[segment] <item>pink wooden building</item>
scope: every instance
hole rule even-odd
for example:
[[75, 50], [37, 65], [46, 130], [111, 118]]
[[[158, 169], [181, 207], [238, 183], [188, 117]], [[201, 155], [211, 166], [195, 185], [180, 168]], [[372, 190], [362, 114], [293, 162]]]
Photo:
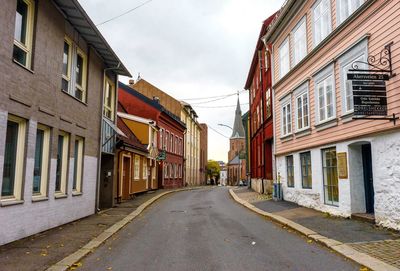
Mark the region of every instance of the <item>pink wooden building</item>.
[[282, 182], [284, 199], [298, 204], [345, 217], [363, 214], [375, 220], [378, 224], [400, 230], [400, 121], [394, 122], [387, 120], [354, 120], [354, 98], [352, 92], [352, 81], [347, 80], [347, 74], [352, 72], [352, 63], [359, 63], [360, 68], [371, 68], [356, 61], [367, 62], [368, 56], [378, 56], [387, 44], [393, 43], [391, 48], [393, 71], [399, 74], [386, 81], [387, 95], [388, 115], [400, 114], [400, 5], [398, 1], [381, 0], [288, 0], [282, 9], [280, 15], [263, 38], [263, 42], [272, 44], [272, 59], [273, 65], [272, 84], [274, 99], [275, 177]]

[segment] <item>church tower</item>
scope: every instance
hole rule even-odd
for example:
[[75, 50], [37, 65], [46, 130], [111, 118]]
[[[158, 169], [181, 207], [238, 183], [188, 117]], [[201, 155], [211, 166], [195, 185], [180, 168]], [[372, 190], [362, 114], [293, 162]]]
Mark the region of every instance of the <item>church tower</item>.
[[230, 138], [230, 149], [228, 155], [228, 161], [229, 161], [233, 160], [236, 156], [245, 151], [245, 132], [242, 120], [242, 113], [241, 111], [239, 97], [238, 97], [236, 110], [235, 112], [235, 116], [233, 129], [232, 134]]

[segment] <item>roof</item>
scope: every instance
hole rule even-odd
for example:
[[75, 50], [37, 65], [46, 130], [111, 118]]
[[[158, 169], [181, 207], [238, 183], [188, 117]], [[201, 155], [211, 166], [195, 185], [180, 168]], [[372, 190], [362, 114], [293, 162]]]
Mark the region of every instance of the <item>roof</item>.
[[228, 165], [239, 165], [240, 163], [239, 155], [237, 155], [230, 161], [229, 161]]
[[238, 97], [237, 105], [235, 113], [235, 117], [233, 129], [231, 137], [231, 139], [234, 138], [245, 138], [245, 132], [243, 124], [242, 119], [241, 111], [239, 98]]
[[263, 22], [257, 42], [255, 50], [248, 75], [244, 89], [249, 89], [252, 83], [254, 75], [254, 73], [258, 63], [258, 51], [262, 49], [263, 45], [262, 37], [266, 34], [269, 28], [269, 27], [278, 14], [280, 12], [275, 12], [274, 14], [269, 17]]
[[132, 77], [132, 76], [115, 53], [92, 21], [77, 0], [53, 0], [54, 3], [63, 14], [66, 20], [78, 31], [80, 35], [90, 46], [94, 48], [99, 55], [103, 60], [107, 68], [114, 68], [115, 73], [125, 76]]
[[180, 125], [186, 129], [186, 124], [180, 120], [180, 118], [172, 113], [166, 109], [160, 104], [155, 100], [149, 98], [131, 87], [126, 85], [121, 82], [119, 82], [117, 86], [132, 95], [156, 109], [166, 114], [170, 117]]
[[117, 117], [117, 125], [120, 130], [126, 135], [124, 136], [118, 134], [117, 137], [123, 144], [143, 152], [148, 152], [147, 147], [147, 145], [141, 143], [139, 139], [136, 136], [128, 127], [123, 121], [121, 117]]

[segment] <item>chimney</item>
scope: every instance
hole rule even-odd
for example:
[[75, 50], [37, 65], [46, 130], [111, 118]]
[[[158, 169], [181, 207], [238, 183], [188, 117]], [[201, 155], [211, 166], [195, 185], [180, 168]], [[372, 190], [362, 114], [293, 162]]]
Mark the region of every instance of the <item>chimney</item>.
[[135, 84], [135, 83], [134, 79], [130, 79], [129, 82], [130, 87], [131, 86]]

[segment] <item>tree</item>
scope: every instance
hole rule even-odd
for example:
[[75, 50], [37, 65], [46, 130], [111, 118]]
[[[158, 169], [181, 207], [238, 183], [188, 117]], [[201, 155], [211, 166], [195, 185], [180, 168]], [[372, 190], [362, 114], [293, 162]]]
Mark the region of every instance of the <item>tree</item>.
[[219, 178], [220, 170], [220, 166], [218, 162], [213, 160], [209, 160], [206, 167], [207, 173], [208, 178], [212, 178], [215, 177], [217, 181]]

